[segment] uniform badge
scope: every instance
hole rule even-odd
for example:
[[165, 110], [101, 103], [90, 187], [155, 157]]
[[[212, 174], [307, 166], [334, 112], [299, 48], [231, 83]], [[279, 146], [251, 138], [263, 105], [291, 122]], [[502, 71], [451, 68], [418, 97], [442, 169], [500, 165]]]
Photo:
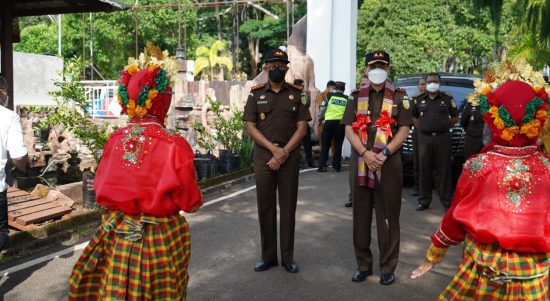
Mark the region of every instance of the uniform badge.
[[290, 94], [292, 95], [289, 95], [289, 99], [292, 100], [294, 99], [294, 95]]
[[263, 120], [264, 120], [266, 116], [265, 115], [263, 112], [261, 113], [260, 114], [260, 119]]
[[441, 105], [444, 105], [446, 103], [443, 101], [441, 101]]
[[470, 119], [472, 121], [474, 121], [474, 116], [471, 116]]
[[307, 104], [307, 100], [305, 95], [302, 95], [301, 97], [301, 101], [303, 105], [306, 105]]
[[409, 98], [404, 98], [402, 102], [403, 103], [403, 107], [408, 110], [410, 107], [410, 103], [408, 99]]
[[455, 103], [454, 98], [451, 102], [452, 107], [455, 108], [457, 107], [456, 102]]
[[261, 95], [260, 98], [261, 99], [265, 99], [266, 96], [265, 95]]
[[424, 100], [423, 99], [421, 103], [424, 104], [427, 102]]
[[423, 117], [424, 113], [425, 112], [420, 112], [420, 117]]

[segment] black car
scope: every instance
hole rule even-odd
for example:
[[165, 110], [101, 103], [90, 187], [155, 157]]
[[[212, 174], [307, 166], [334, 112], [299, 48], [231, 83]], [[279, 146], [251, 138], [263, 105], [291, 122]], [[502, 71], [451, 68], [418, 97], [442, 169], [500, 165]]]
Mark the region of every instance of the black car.
[[[453, 97], [459, 109], [461, 113], [465, 105], [467, 96], [474, 91], [473, 81], [480, 78], [472, 75], [444, 73], [440, 73], [441, 77], [440, 87], [440, 91], [445, 92], [449, 92]], [[452, 156], [451, 160], [452, 164], [453, 178], [455, 183], [462, 170], [462, 165], [465, 161], [464, 154], [464, 130], [458, 123], [451, 129], [452, 137]], [[408, 136], [403, 144], [401, 151], [403, 162], [403, 175], [406, 183], [413, 183], [413, 156], [412, 127]], [[406, 90], [407, 94], [411, 99], [418, 94], [418, 81], [424, 74], [416, 74], [414, 75], [406, 75], [398, 77], [394, 82], [395, 86]]]

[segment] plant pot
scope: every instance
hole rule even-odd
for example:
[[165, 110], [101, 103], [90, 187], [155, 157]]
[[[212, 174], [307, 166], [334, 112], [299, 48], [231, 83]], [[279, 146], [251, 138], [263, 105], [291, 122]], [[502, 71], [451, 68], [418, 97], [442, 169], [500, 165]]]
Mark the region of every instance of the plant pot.
[[198, 151], [195, 155], [194, 162], [195, 169], [197, 173], [197, 177], [199, 181], [206, 178], [206, 179], [214, 177], [216, 174], [216, 158], [210, 152], [206, 154], [200, 154]]
[[85, 208], [94, 209], [98, 207], [96, 201], [96, 196], [94, 188], [94, 180], [95, 176], [96, 175], [91, 172], [88, 171], [83, 173], [82, 178], [83, 203]]
[[50, 130], [50, 128], [45, 128], [47, 129], [40, 129], [39, 134], [40, 140], [45, 143], [47, 143], [49, 138]]
[[218, 170], [222, 173], [227, 173], [239, 170], [240, 169], [241, 161], [240, 156], [233, 153], [227, 150], [220, 150], [219, 159], [219, 163]]

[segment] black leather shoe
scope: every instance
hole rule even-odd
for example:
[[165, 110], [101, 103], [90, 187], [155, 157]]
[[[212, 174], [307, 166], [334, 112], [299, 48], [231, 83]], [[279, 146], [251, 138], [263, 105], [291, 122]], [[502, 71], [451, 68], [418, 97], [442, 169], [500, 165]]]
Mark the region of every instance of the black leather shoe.
[[327, 172], [327, 168], [325, 167], [319, 167], [317, 171], [320, 172]]
[[292, 273], [297, 273], [299, 269], [298, 265], [293, 261], [292, 261], [288, 263], [282, 262], [282, 265], [287, 272]]
[[360, 271], [358, 270], [354, 272], [352, 276], [352, 281], [355, 282], [361, 282], [366, 280], [368, 276], [371, 276], [373, 272], [369, 271]]
[[269, 261], [267, 262], [262, 260], [257, 262], [254, 268], [254, 270], [259, 272], [267, 270], [270, 268], [278, 265], [278, 262], [276, 258], [275, 260]]
[[394, 273], [381, 273], [380, 280], [380, 284], [385, 285], [390, 285], [394, 283], [395, 281], [395, 277]]
[[423, 211], [428, 209], [429, 207], [429, 205], [423, 204], [419, 204], [417, 205], [415, 210], [418, 211]]
[[352, 200], [350, 199], [345, 203], [345, 207], [352, 207]]

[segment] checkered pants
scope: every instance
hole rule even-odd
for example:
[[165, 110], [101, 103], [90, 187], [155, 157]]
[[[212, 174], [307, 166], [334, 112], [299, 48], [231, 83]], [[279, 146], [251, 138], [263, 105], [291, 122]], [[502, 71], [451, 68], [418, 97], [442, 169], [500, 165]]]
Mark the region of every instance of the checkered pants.
[[185, 300], [188, 277], [187, 273], [190, 255], [190, 239], [189, 228], [184, 217], [176, 214], [168, 217], [158, 217], [143, 215], [126, 215], [119, 211], [106, 211], [102, 217], [102, 223], [74, 267], [69, 281], [70, 287], [69, 300]]
[[439, 297], [438, 300], [525, 300], [548, 300], [548, 285], [549, 253], [520, 253], [502, 249], [496, 244], [481, 244], [467, 237], [465, 241], [463, 260], [455, 277]]

